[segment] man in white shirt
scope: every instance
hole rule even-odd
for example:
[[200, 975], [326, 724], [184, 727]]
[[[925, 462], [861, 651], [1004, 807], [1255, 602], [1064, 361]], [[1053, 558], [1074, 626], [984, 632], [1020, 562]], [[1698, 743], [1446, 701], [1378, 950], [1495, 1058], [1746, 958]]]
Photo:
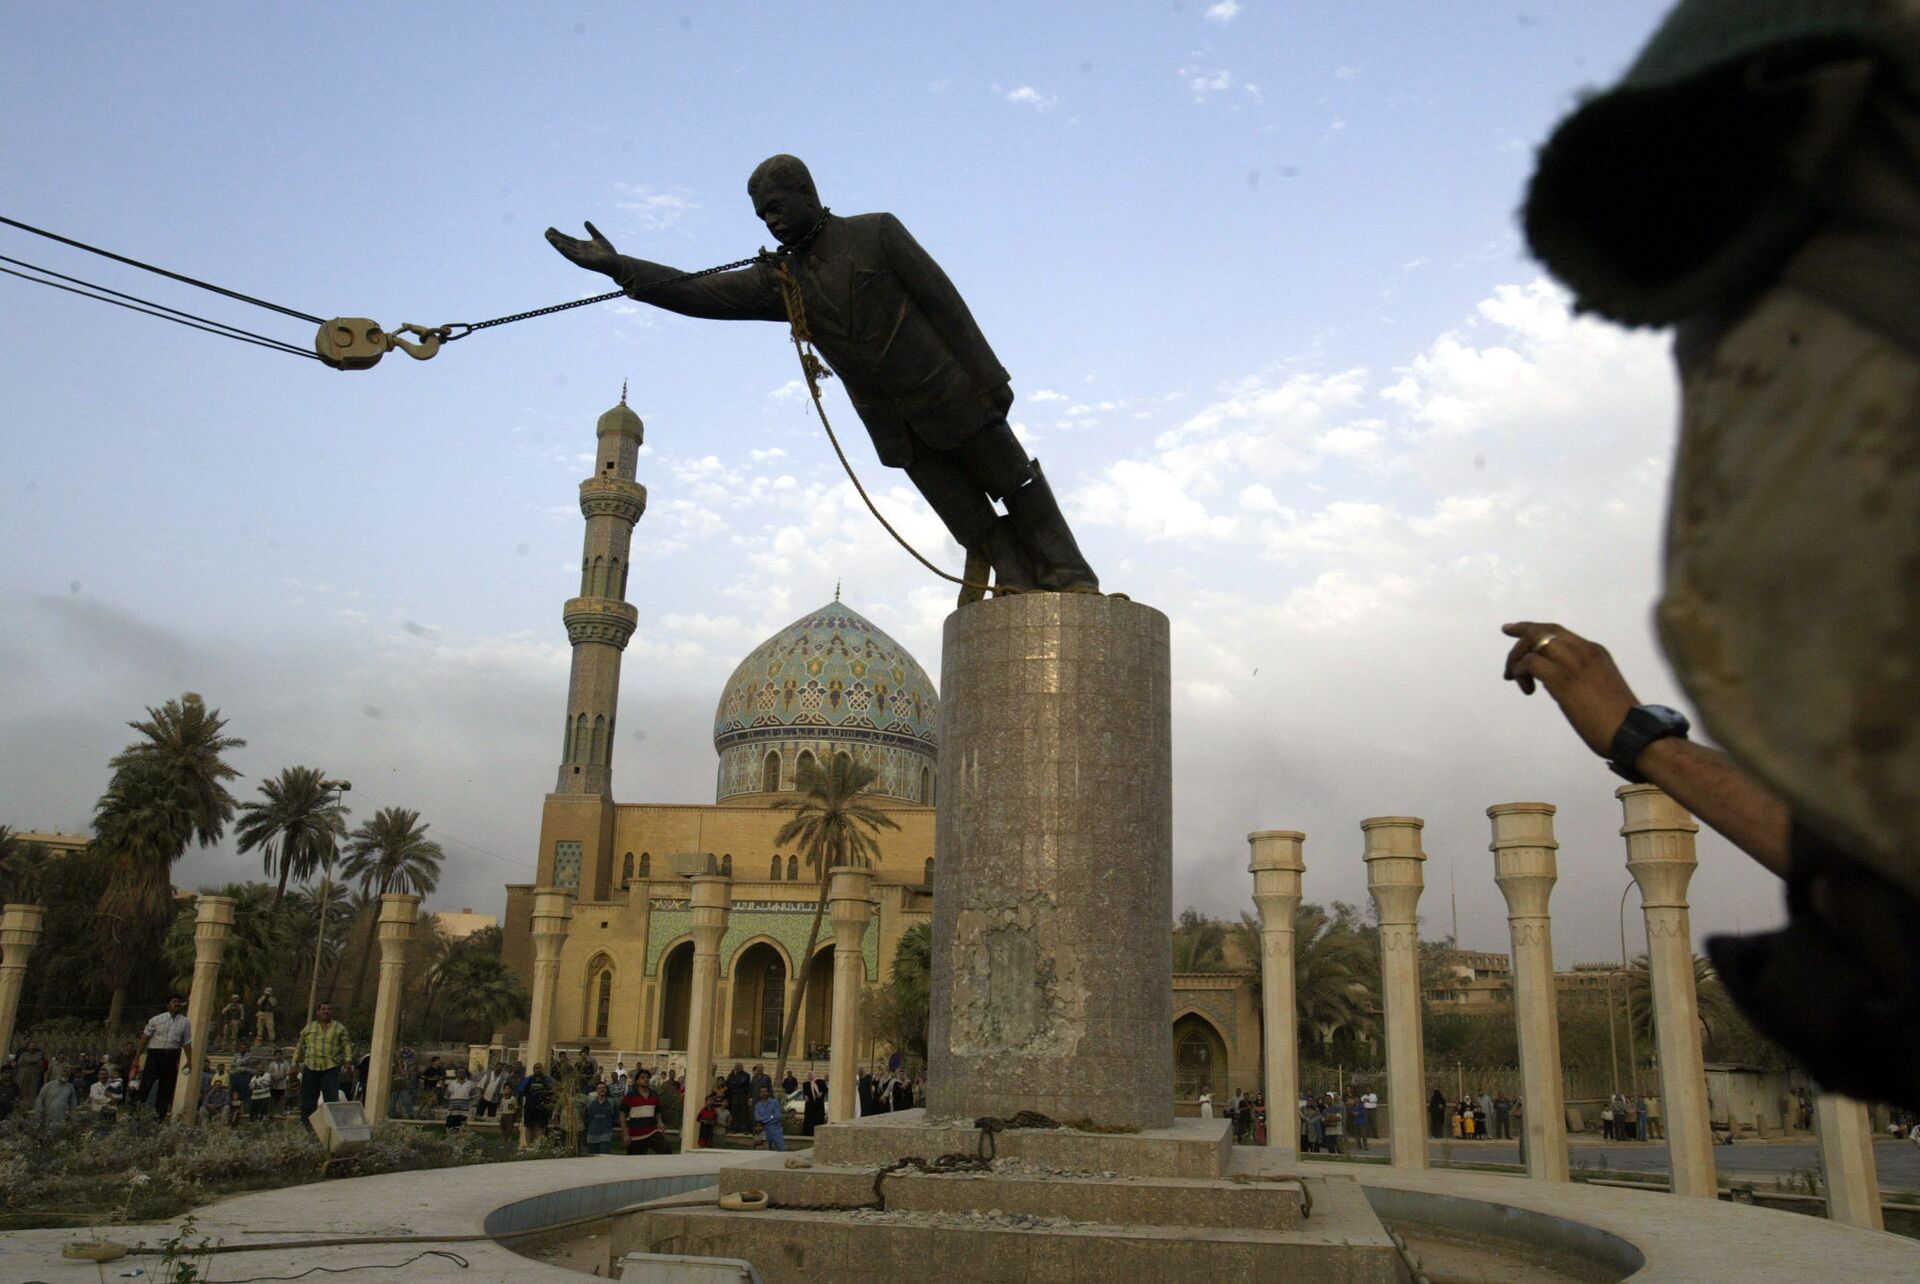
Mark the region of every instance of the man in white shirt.
[[163, 1118], [170, 1115], [183, 1053], [190, 1047], [191, 1025], [185, 1014], [186, 1000], [176, 993], [169, 997], [166, 1010], [150, 1019], [139, 1038], [136, 1055], [142, 1058], [140, 1076], [144, 1099]]
[[445, 1127], [450, 1131], [464, 1126], [470, 1112], [476, 1086], [470, 1078], [466, 1067], [462, 1064], [456, 1071], [455, 1078], [445, 1084], [444, 1091], [447, 1112]]
[[1379, 1104], [1379, 1098], [1377, 1092], [1370, 1090], [1362, 1095], [1361, 1100], [1365, 1109], [1364, 1136], [1371, 1137], [1375, 1135], [1376, 1123]]
[[123, 1095], [122, 1083], [113, 1074], [110, 1066], [102, 1066], [97, 1073], [96, 1080], [89, 1088], [88, 1105], [94, 1112], [103, 1114], [113, 1110], [119, 1103]]

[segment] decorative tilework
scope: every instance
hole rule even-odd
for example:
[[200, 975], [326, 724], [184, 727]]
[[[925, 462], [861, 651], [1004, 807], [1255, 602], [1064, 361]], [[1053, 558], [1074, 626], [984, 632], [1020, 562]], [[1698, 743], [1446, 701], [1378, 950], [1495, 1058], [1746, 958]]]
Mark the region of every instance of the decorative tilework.
[[577, 891], [580, 885], [583, 853], [583, 845], [580, 841], [561, 840], [555, 842], [554, 875], [554, 886], [570, 888]]
[[716, 797], [762, 791], [762, 765], [770, 749], [781, 753], [781, 787], [791, 789], [798, 751], [809, 747], [820, 758], [818, 742], [872, 759], [883, 769], [874, 792], [921, 802], [920, 768], [934, 765], [939, 698], [928, 675], [906, 649], [847, 605], [836, 600], [796, 621], [760, 645], [741, 662], [725, 685], [715, 713], [714, 743], [722, 758]]
[[[804, 952], [815, 906], [812, 902], [797, 901], [778, 909], [770, 907], [730, 911], [727, 928], [720, 945], [721, 976], [730, 975], [733, 958], [748, 941], [761, 936], [776, 940], [791, 959], [799, 959]], [[661, 958], [667, 946], [685, 936], [691, 929], [691, 911], [653, 908], [649, 913], [646, 975], [658, 976]], [[878, 915], [870, 922], [862, 942], [866, 976], [869, 983], [879, 980]], [[830, 944], [833, 938], [831, 922], [822, 918], [820, 944]]]

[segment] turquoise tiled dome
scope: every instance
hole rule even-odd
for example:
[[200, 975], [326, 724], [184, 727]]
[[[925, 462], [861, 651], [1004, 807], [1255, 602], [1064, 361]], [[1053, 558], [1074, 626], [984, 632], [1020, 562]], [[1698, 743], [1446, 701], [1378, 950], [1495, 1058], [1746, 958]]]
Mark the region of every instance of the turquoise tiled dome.
[[903, 646], [838, 599], [798, 619], [762, 643], [739, 664], [724, 687], [715, 713], [714, 742], [722, 757], [718, 797], [767, 791], [769, 756], [779, 754], [777, 788], [791, 789], [798, 755], [811, 751], [817, 760], [827, 753], [843, 751], [872, 759], [882, 770], [875, 792], [926, 802], [920, 767], [931, 767], [935, 751], [938, 696], [925, 671]]

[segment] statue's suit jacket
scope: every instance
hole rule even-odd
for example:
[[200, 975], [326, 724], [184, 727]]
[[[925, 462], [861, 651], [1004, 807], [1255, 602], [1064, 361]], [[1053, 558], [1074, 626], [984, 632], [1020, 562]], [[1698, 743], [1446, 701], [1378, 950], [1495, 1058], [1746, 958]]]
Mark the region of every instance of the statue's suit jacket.
[[[820, 352], [844, 384], [884, 463], [901, 468], [911, 463], [915, 441], [937, 450], [950, 450], [1003, 415], [993, 401], [1010, 381], [949, 278], [892, 214], [876, 213], [841, 218], [830, 213], [808, 247], [789, 256], [789, 267], [801, 287], [809, 329]], [[655, 284], [679, 274], [677, 269], [621, 255], [615, 278], [632, 297], [686, 315], [714, 319], [787, 320], [776, 271], [765, 264], [666, 285]]]

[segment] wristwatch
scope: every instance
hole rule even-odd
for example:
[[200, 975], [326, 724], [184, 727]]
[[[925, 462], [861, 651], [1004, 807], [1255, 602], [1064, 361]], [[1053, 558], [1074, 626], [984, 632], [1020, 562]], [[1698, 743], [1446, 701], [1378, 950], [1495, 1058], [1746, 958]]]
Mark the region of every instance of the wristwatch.
[[1674, 736], [1686, 738], [1690, 730], [1690, 723], [1683, 713], [1667, 705], [1643, 704], [1631, 708], [1610, 743], [1608, 767], [1631, 784], [1645, 783], [1645, 779], [1636, 769], [1637, 761], [1647, 746], [1658, 740]]

